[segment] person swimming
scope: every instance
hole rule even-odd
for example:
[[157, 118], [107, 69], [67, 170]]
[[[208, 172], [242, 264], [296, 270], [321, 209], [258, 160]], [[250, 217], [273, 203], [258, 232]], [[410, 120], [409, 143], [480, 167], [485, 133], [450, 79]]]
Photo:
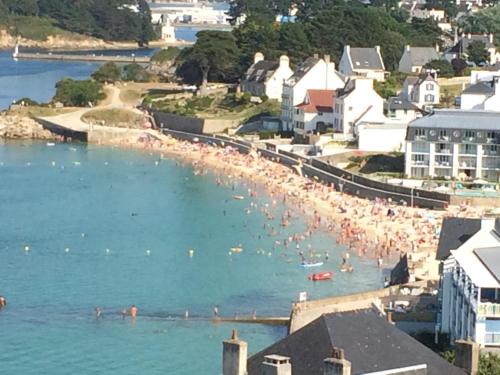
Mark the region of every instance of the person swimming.
[[133, 319], [136, 318], [138, 311], [137, 307], [134, 305], [132, 305], [130, 309], [130, 314]]
[[127, 312], [126, 308], [122, 308], [120, 312], [122, 319], [123, 321], [126, 318]]
[[4, 308], [7, 304], [6, 299], [2, 296], [0, 296], [0, 309]]
[[98, 307], [95, 307], [95, 310], [96, 320], [99, 320], [102, 314], [102, 310]]

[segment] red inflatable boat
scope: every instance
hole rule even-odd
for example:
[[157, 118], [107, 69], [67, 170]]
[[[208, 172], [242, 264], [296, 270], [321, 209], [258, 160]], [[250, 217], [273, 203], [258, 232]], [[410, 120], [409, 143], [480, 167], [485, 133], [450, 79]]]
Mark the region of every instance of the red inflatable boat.
[[333, 273], [334, 272], [327, 271], [329, 272], [325, 272], [315, 273], [311, 275], [309, 275], [308, 279], [314, 281], [328, 280], [332, 279]]

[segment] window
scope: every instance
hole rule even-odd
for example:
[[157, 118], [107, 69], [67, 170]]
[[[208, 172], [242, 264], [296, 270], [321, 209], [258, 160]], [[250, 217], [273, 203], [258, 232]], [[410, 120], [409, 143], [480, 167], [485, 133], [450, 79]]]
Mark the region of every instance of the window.
[[475, 131], [465, 131], [465, 137], [468, 138], [474, 138], [476, 135]]
[[448, 136], [447, 131], [445, 130], [440, 130], [439, 135], [442, 138], [447, 138]]
[[434, 85], [431, 83], [427, 84], [426, 85], [426, 90], [428, 91], [432, 91], [434, 89]]
[[413, 155], [413, 160], [415, 161], [424, 162], [425, 160], [425, 155], [419, 154], [415, 154], [417, 155]]
[[426, 135], [426, 130], [424, 129], [416, 129], [415, 131], [415, 135], [421, 137], [427, 136]]
[[297, 108], [296, 110], [296, 114], [299, 115], [300, 113], [300, 109]]
[[495, 137], [495, 132], [488, 132], [487, 134], [487, 138], [490, 139], [494, 139]]
[[434, 95], [429, 94], [425, 95], [425, 99], [424, 97], [425, 102], [434, 102]]
[[318, 116], [323, 116], [323, 113], [322, 112], [318, 112]]
[[348, 111], [352, 111], [353, 109], [353, 108], [351, 105], [349, 108], [348, 106]]

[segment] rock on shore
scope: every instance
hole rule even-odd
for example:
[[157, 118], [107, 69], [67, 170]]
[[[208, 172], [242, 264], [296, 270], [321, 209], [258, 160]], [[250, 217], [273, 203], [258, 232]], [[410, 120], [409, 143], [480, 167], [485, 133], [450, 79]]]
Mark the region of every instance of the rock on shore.
[[28, 117], [15, 115], [9, 115], [4, 113], [0, 115], [0, 138], [9, 139], [32, 139], [51, 140], [57, 138], [54, 134], [47, 130], [43, 129], [42, 125], [41, 125], [34, 120]]

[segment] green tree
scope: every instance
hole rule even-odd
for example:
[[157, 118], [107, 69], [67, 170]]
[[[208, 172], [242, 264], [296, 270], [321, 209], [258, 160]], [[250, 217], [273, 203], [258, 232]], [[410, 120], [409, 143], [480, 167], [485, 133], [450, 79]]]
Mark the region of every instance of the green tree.
[[437, 71], [438, 72], [438, 76], [444, 77], [446, 78], [453, 77], [455, 72], [454, 72], [452, 64], [448, 61], [443, 59], [436, 59], [438, 60], [433, 60], [424, 65], [423, 69], [432, 69]]
[[237, 82], [242, 70], [240, 67], [240, 53], [234, 37], [230, 32], [206, 30], [197, 33], [197, 41], [193, 47], [184, 49], [178, 57], [179, 66], [177, 70], [178, 74], [183, 78], [185, 82], [193, 84], [205, 84], [209, 81], [224, 82]]
[[484, 42], [476, 40], [473, 40], [469, 45], [467, 49], [468, 60], [474, 63], [478, 66], [487, 62], [489, 58], [489, 56]]
[[121, 71], [119, 67], [113, 62], [107, 62], [99, 68], [99, 69], [92, 73], [91, 77], [95, 80], [102, 83], [106, 82], [113, 83], [121, 79]]
[[103, 99], [105, 96], [102, 90], [102, 84], [92, 80], [75, 80], [67, 78], [60, 81], [56, 84], [56, 93], [54, 100], [62, 103], [67, 106], [77, 106], [84, 107], [90, 104], [95, 105], [98, 101]]
[[456, 76], [461, 76], [463, 75], [465, 70], [468, 66], [466, 61], [462, 59], [456, 58], [454, 59], [452, 59], [451, 63]]
[[482, 9], [477, 12], [460, 18], [458, 22], [459, 26], [464, 32], [469, 33], [489, 33], [500, 34], [500, 6], [498, 4], [492, 7], [486, 7]]
[[279, 31], [279, 50], [290, 57], [292, 63], [298, 65], [308, 57], [311, 53], [311, 46], [302, 23], [287, 23], [282, 25]]
[[488, 353], [480, 355], [479, 368], [479, 375], [483, 375], [500, 374], [500, 356], [496, 354], [492, 353]]
[[14, 14], [28, 16], [33, 16], [37, 15], [39, 10], [37, 0], [2, 0], [7, 7], [10, 12]]
[[124, 66], [123, 69], [123, 76], [122, 76], [125, 81], [145, 82], [149, 82], [151, 80], [151, 76], [144, 67], [140, 66], [139, 64], [133, 63], [134, 64], [129, 64]]

